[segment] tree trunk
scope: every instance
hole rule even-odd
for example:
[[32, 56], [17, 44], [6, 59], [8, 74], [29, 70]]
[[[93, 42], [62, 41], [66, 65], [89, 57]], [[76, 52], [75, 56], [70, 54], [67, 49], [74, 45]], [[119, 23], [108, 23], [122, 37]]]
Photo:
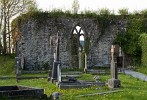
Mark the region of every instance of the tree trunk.
[[7, 21], [6, 16], [6, 5], [5, 0], [4, 1], [4, 23], [3, 36], [3, 54], [6, 54], [7, 45], [6, 40], [6, 25]]
[[11, 53], [11, 38], [10, 25], [10, 20], [8, 16], [8, 24], [7, 22], [8, 26], [8, 41], [9, 39], [8, 43], [9, 47], [8, 45], [9, 50], [8, 48], [8, 53]]

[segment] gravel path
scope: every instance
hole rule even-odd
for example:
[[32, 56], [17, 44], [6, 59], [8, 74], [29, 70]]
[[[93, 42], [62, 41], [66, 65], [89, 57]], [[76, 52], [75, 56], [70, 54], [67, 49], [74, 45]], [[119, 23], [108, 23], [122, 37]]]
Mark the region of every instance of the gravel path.
[[132, 76], [141, 80], [146, 81], [147, 81], [147, 75], [143, 74], [139, 72], [137, 72], [130, 70], [124, 70], [124, 73]]

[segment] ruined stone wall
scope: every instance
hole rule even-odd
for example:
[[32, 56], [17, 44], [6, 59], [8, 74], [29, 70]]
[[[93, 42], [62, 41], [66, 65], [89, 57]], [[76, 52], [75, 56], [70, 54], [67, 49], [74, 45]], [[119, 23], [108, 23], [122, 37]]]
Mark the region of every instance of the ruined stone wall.
[[85, 18], [78, 19], [74, 18], [48, 18], [45, 22], [44, 24], [38, 25], [37, 21], [32, 19], [20, 25], [19, 30], [21, 34], [21, 38], [18, 42], [19, 54], [19, 56], [24, 58], [25, 66], [26, 69], [43, 69], [48, 66], [52, 66], [53, 60], [54, 60], [53, 55], [55, 51], [56, 35], [59, 30], [60, 42], [60, 60], [62, 64], [62, 67], [66, 67], [69, 68], [74, 66], [71, 66], [72, 56], [70, 50], [71, 49], [69, 45], [71, 35], [75, 26], [78, 25], [83, 29], [84, 33], [88, 34], [88, 36], [90, 39], [90, 51], [88, 55], [88, 66], [92, 65], [95, 66], [105, 66], [105, 65], [110, 63], [110, 48], [114, 39], [119, 31], [123, 32], [124, 30], [125, 32], [126, 22], [124, 21], [119, 20], [114, 23], [116, 24], [111, 24], [110, 26], [105, 29], [104, 33], [101, 33], [100, 28], [99, 22], [95, 19]]

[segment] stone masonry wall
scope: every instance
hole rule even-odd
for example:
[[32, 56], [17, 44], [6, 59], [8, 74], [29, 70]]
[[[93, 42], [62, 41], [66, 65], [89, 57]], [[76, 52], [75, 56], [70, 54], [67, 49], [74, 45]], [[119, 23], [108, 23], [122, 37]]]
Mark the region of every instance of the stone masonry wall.
[[86, 35], [87, 33], [89, 38], [90, 36], [90, 52], [88, 55], [88, 66], [90, 66], [90, 64], [94, 66], [105, 66], [105, 65], [110, 63], [110, 48], [114, 39], [115, 39], [116, 35], [119, 31], [124, 32], [125, 30], [126, 25], [126, 21], [117, 20], [115, 23], [106, 28], [105, 32], [101, 34], [99, 22], [95, 19], [84, 18], [78, 19], [74, 18], [48, 18], [43, 25], [38, 25], [37, 21], [32, 19], [31, 19], [25, 23], [21, 24], [19, 28], [20, 34], [21, 32], [21, 37], [19, 41], [18, 40], [19, 55], [22, 59], [23, 56], [25, 63], [25, 68], [27, 69], [34, 70], [38, 70], [43, 69], [48, 66], [50, 66], [51, 68], [54, 58], [53, 59], [53, 54], [55, 51], [56, 35], [59, 30], [60, 42], [60, 60], [62, 64], [62, 67], [72, 68], [71, 63], [72, 56], [70, 50], [69, 43], [71, 35], [75, 26], [79, 25], [83, 30]]

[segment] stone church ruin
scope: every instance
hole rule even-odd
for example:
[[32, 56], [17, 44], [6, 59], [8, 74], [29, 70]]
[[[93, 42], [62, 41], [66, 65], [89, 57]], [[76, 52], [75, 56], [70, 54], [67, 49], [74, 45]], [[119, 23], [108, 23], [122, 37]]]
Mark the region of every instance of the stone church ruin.
[[[18, 35], [16, 41], [16, 47], [17, 55], [20, 59], [20, 64], [24, 69], [35, 70], [42, 70], [46, 69], [51, 66], [52, 66], [54, 59], [54, 55], [56, 48], [56, 44], [57, 32], [59, 35], [59, 42], [60, 40], [59, 49], [59, 60], [62, 64], [62, 68], [78, 68], [82, 66], [83, 61], [80, 55], [85, 54], [87, 59], [86, 65], [87, 67], [102, 66], [107, 67], [105, 66], [110, 66], [111, 57], [110, 56], [110, 52], [111, 46], [118, 33], [125, 33], [125, 29], [127, 25], [127, 21], [120, 19], [111, 19], [106, 23], [105, 19], [101, 20], [97, 20], [97, 18], [83, 17], [78, 18], [70, 16], [63, 17], [63, 15], [59, 16], [61, 17], [45, 17], [45, 18], [38, 21], [38, 20], [32, 17], [24, 21], [19, 16], [18, 21], [18, 26], [15, 31]], [[44, 14], [43, 14], [40, 16], [48, 16]], [[82, 38], [83, 40], [80, 39]]]

